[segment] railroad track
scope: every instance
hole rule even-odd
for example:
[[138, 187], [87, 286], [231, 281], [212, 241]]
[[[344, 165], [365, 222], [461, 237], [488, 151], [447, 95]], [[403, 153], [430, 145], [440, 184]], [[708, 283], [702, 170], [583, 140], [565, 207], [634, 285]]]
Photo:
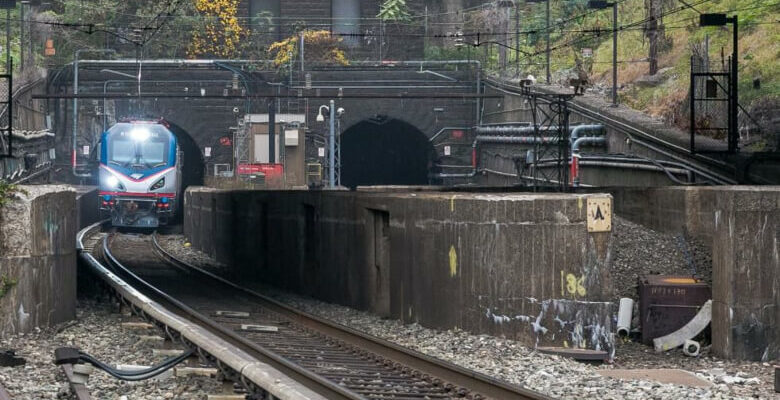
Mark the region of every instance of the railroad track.
[[[739, 183], [734, 177], [735, 173], [735, 168], [722, 160], [702, 154], [692, 154], [688, 148], [659, 137], [636, 126], [582, 105], [570, 101], [569, 108], [573, 111], [586, 117], [599, 121], [613, 129], [624, 134], [631, 139], [633, 143], [646, 149], [668, 158], [683, 165], [692, 172], [716, 184], [730, 185]], [[494, 88], [512, 94], [522, 96], [521, 88], [516, 86], [500, 82], [490, 78], [486, 78], [484, 83]]]
[[154, 235], [130, 235], [107, 233], [94, 229], [79, 236], [84, 252], [102, 260], [120, 278], [176, 314], [203, 327], [213, 334], [293, 379], [324, 398], [333, 399], [434, 399], [438, 398], [497, 399], [548, 399], [546, 396], [428, 356], [295, 309], [254, 291], [239, 286], [175, 258], [160, 247]]

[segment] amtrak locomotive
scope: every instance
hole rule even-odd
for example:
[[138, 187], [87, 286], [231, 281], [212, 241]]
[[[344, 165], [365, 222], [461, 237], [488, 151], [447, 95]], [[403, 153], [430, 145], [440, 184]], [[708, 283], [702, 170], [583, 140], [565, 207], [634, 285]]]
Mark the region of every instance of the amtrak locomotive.
[[163, 120], [133, 120], [117, 123], [102, 134], [100, 143], [99, 190], [101, 214], [110, 218], [113, 225], [120, 227], [129, 227], [152, 228], [167, 224], [172, 219], [178, 208], [182, 191], [182, 159], [177, 137], [171, 130], [170, 125]]

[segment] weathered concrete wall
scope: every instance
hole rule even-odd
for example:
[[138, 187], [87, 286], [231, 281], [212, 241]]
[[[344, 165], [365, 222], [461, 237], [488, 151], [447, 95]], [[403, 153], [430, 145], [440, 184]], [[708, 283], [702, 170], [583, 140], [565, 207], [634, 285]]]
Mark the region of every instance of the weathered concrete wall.
[[713, 258], [713, 321], [719, 321], [712, 325], [714, 353], [724, 357], [766, 361], [780, 358], [780, 267], [780, 188], [745, 187], [718, 191], [714, 217]]
[[0, 336], [18, 332], [28, 332], [35, 327], [45, 327], [73, 318], [75, 314], [76, 292], [76, 258], [74, 241], [76, 230], [76, 192], [66, 186], [47, 185], [43, 186], [22, 186], [26, 193], [19, 194], [16, 199], [0, 210], [0, 281], [5, 293], [0, 299]]
[[615, 305], [608, 301], [609, 276], [604, 265], [608, 251], [609, 233], [588, 233], [586, 226], [586, 198], [592, 195], [514, 194], [319, 192], [224, 191], [205, 188], [188, 189], [185, 198], [185, 232], [194, 246], [233, 266], [227, 275], [245, 281], [256, 279], [295, 292], [435, 328], [458, 328], [516, 338], [530, 345], [573, 346], [611, 350]]
[[656, 230], [674, 234], [686, 234], [698, 239], [712, 250], [713, 274], [713, 292], [712, 332], [714, 353], [722, 357], [737, 359], [760, 360], [780, 358], [780, 253], [780, 186], [724, 186], [716, 187], [609, 188], [592, 189], [613, 194], [615, 212], [621, 216]]

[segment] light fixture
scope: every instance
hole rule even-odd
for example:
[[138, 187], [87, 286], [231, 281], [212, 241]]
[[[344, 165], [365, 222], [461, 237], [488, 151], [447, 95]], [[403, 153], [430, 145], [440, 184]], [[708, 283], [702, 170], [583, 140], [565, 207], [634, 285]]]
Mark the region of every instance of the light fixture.
[[325, 105], [321, 105], [319, 108], [317, 118], [316, 116], [316, 121], [319, 122], [323, 122], [325, 121], [325, 117], [323, 114], [323, 108], [329, 111], [329, 107]]

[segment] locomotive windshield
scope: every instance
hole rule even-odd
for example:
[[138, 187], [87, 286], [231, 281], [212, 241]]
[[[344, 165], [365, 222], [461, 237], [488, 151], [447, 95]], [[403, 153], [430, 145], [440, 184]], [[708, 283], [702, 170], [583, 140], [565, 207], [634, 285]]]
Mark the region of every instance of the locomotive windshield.
[[107, 133], [107, 149], [106, 160], [109, 165], [113, 165], [130, 168], [153, 168], [168, 165], [171, 151], [171, 133], [164, 126], [157, 124], [144, 124], [120, 123], [113, 126]]

